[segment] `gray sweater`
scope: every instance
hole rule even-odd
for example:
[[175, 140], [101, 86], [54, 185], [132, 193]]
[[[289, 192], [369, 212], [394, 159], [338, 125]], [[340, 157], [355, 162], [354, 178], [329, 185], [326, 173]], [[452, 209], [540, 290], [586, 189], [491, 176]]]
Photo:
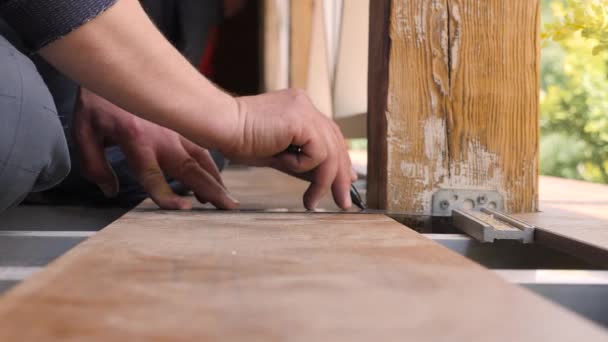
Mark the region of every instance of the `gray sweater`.
[[113, 5], [118, 0], [0, 0], [0, 16], [18, 33], [29, 49], [36, 51], [48, 44], [64, 36], [95, 17]]

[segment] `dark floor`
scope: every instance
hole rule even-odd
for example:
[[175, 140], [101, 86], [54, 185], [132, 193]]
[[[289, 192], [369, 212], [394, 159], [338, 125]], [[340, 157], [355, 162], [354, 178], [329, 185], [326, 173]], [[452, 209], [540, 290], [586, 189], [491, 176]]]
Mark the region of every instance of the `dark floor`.
[[0, 214], [0, 293], [4, 292], [17, 284], [96, 232], [122, 216], [129, 209], [119, 208], [102, 208], [67, 206], [22, 205]]

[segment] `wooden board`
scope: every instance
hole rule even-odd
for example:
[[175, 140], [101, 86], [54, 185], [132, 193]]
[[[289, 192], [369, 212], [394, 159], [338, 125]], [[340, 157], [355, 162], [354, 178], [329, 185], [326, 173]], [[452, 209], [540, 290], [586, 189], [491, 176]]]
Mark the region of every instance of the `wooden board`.
[[539, 187], [541, 212], [515, 215], [519, 218], [540, 228], [534, 238], [539, 242], [583, 258], [608, 268], [608, 186], [573, 180], [550, 177], [541, 177]]
[[527, 0], [505, 1], [447, 0], [430, 2], [423, 0], [381, 0], [371, 6], [369, 80], [369, 200], [372, 207], [426, 214], [431, 214], [431, 197], [439, 188], [492, 189], [504, 194], [507, 212], [531, 212], [537, 210], [538, 96], [539, 64], [539, 24], [540, 2]]
[[[168, 212], [142, 209], [133, 211], [62, 257], [47, 268], [0, 298], [0, 341], [98, 340], [167, 340], [326, 341], [410, 340], [415, 341], [570, 341], [574, 340], [605, 341], [608, 335], [604, 330], [518, 287], [508, 284], [492, 273], [391, 220], [380, 215], [332, 214], [257, 214], [209, 212]], [[277, 202], [287, 206], [305, 185], [274, 172], [231, 171], [225, 179], [245, 207], [250, 197], [273, 208]], [[262, 197], [267, 192], [274, 193], [275, 197]], [[293, 189], [296, 193], [288, 194], [285, 189]]]

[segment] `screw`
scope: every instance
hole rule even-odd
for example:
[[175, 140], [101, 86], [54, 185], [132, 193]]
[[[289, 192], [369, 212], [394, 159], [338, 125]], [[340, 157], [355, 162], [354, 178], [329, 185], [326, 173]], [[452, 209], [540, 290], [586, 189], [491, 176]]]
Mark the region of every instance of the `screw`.
[[445, 210], [449, 208], [450, 206], [450, 202], [447, 200], [442, 200], [439, 204], [441, 209]]
[[481, 195], [477, 198], [477, 202], [482, 205], [486, 203], [488, 199], [487, 199], [486, 195]]

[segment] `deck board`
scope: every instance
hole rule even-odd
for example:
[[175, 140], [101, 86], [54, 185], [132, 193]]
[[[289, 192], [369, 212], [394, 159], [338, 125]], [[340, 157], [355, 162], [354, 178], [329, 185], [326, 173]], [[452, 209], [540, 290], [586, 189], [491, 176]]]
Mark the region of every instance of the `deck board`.
[[[541, 177], [539, 187], [540, 206], [541, 212], [520, 214], [514, 216], [538, 227], [540, 231], [535, 237], [538, 242], [557, 248], [597, 263], [608, 268], [608, 186], [604, 185], [552, 177]], [[554, 237], [565, 237], [562, 241], [557, 241]], [[571, 243], [565, 240], [575, 241], [579, 243]]]
[[[288, 339], [296, 341], [380, 340], [445, 341], [455, 340], [530, 341], [571, 341], [583, 338], [587, 341], [606, 341], [608, 335], [603, 329], [521, 288], [508, 284], [489, 271], [382, 215], [279, 213], [244, 213], [203, 211], [175, 212], [151, 210], [144, 204], [75, 248], [0, 298], [0, 341], [23, 340], [220, 340], [275, 341]], [[301, 208], [300, 194], [306, 185], [270, 171], [231, 171], [226, 177], [226, 182], [245, 207], [266, 208]]]

